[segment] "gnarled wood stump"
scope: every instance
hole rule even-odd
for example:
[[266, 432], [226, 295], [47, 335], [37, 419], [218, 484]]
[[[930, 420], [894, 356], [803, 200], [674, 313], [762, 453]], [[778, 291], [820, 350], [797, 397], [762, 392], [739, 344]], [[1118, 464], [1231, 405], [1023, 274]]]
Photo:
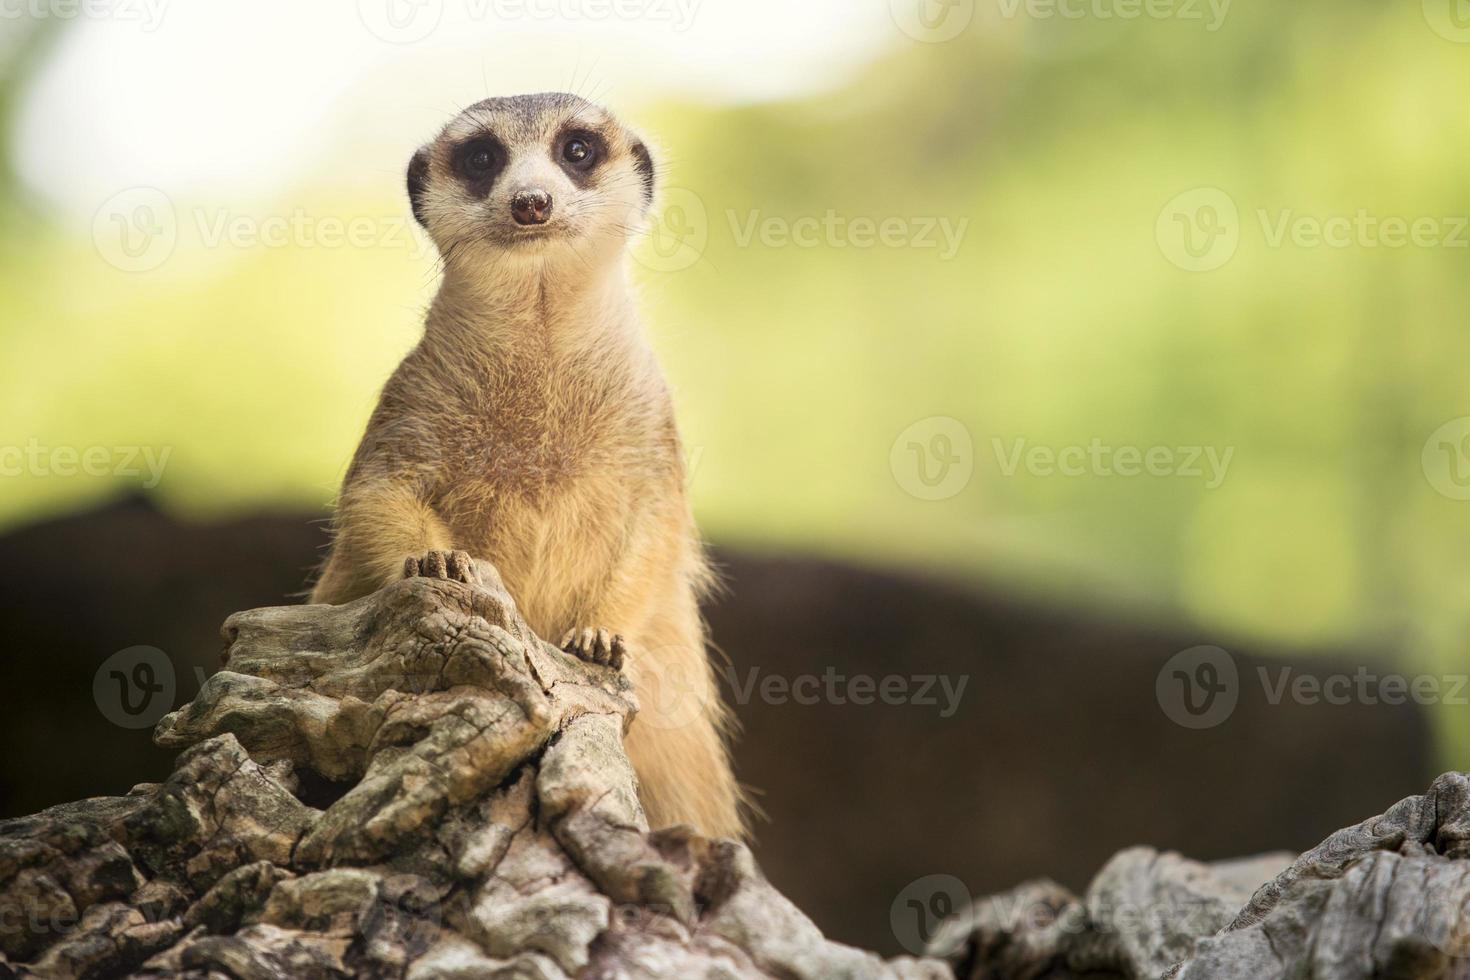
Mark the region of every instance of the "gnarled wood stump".
[[794, 977], [948, 978], [949, 970], [937, 961], [891, 960], [832, 943], [765, 881], [741, 842], [705, 839], [682, 827], [649, 833], [621, 740], [637, 706], [620, 673], [572, 658], [532, 635], [491, 569], [481, 567], [484, 588], [425, 578], [407, 579], [350, 605], [270, 608], [236, 614], [225, 625], [225, 668], [208, 679], [194, 701], [158, 723], [157, 742], [185, 749], [166, 783], [136, 787], [127, 797], [86, 800], [0, 824], [0, 975], [52, 977], [333, 978]]

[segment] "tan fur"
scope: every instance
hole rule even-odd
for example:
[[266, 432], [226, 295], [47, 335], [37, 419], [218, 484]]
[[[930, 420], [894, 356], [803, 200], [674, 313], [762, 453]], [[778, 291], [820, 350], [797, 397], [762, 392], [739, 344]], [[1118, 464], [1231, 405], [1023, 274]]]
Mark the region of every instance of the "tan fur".
[[[403, 576], [405, 559], [432, 550], [464, 550], [495, 565], [534, 631], [555, 642], [572, 628], [604, 627], [627, 640], [626, 668], [643, 704], [627, 740], [651, 824], [689, 823], [713, 835], [743, 835], [742, 800], [724, 745], [729, 720], [709, 665], [698, 602], [710, 578], [686, 497], [683, 455], [666, 384], [642, 332], [620, 262], [631, 223], [646, 203], [628, 151], [635, 138], [598, 107], [567, 97], [534, 97], [529, 105], [483, 104], [466, 111], [429, 148], [428, 185], [419, 198], [422, 219], [445, 257], [444, 280], [428, 314], [424, 337], [389, 379], [344, 482], [334, 520], [335, 540], [311, 601], [346, 603]], [[607, 134], [609, 155], [592, 187], [556, 186], [553, 221], [565, 215], [566, 238], [506, 247], [499, 209], [518, 181], [558, 184], [546, 147], [570, 118]], [[505, 186], [481, 201], [468, 198], [450, 170], [453, 143], [483, 129], [493, 130], [513, 148]]]

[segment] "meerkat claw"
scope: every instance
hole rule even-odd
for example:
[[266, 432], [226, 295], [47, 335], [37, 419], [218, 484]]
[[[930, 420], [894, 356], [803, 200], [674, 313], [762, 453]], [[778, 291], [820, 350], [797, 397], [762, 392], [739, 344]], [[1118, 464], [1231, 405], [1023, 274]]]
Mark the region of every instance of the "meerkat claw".
[[421, 557], [409, 556], [404, 562], [404, 578], [422, 577], [460, 582], [466, 584], [475, 584], [475, 572], [473, 560], [467, 552], [461, 551], [430, 550]]
[[450, 552], [447, 563], [447, 574], [450, 579], [472, 585], [474, 581], [474, 561], [466, 551], [457, 551]]
[[564, 651], [589, 662], [611, 667], [616, 670], [622, 669], [626, 652], [625, 639], [619, 634], [610, 634], [608, 630], [587, 628], [580, 630], [569, 630], [564, 636], [560, 645]]

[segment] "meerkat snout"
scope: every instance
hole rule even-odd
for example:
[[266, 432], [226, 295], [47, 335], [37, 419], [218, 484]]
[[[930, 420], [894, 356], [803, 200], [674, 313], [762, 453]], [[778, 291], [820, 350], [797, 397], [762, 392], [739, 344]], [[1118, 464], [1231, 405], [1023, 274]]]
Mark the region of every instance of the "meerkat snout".
[[513, 218], [520, 226], [544, 224], [549, 219], [553, 204], [551, 194], [538, 188], [518, 191], [511, 197], [511, 210]]

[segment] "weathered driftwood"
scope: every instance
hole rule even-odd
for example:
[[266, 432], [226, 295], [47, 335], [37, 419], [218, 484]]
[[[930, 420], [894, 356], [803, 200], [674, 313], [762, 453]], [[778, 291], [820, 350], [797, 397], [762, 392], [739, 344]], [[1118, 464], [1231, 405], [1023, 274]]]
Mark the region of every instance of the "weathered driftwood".
[[225, 668], [210, 678], [192, 703], [159, 722], [157, 741], [185, 749], [166, 783], [136, 787], [127, 797], [86, 800], [0, 825], [0, 976], [260, 978], [293, 977], [522, 978], [949, 977], [942, 963], [904, 959], [891, 961], [825, 940], [812, 924], [764, 880], [744, 845], [675, 829], [649, 833], [620, 741], [636, 703], [620, 673], [571, 658], [533, 636], [490, 569], [481, 568], [484, 588], [416, 577], [344, 607], [300, 606], [242, 612], [225, 623]]
[[344, 607], [298, 606], [240, 613], [225, 623], [225, 664], [190, 705], [159, 722], [156, 739], [184, 750], [166, 783], [136, 787], [127, 797], [85, 800], [0, 824], [0, 977], [395, 978], [438, 980], [481, 978], [950, 978], [1009, 980], [1170, 976], [1179, 980], [1410, 977], [1470, 979], [1470, 777], [1452, 773], [1378, 817], [1339, 832], [1306, 854], [1207, 864], [1139, 847], [1115, 855], [1081, 899], [1044, 880], [975, 903], [939, 930], [928, 958], [891, 960], [830, 942], [763, 879], [745, 846], [675, 828], [649, 833], [621, 739], [636, 710], [636, 698], [619, 672], [572, 658], [533, 636], [491, 569], [481, 567], [479, 586], [416, 577]]
[[1371, 978], [1470, 980], [1470, 775], [1451, 772], [1435, 780], [1426, 795], [1407, 798], [1379, 816], [1340, 831], [1294, 860], [1289, 854], [1208, 865], [1143, 847], [1120, 852], [1103, 868], [1080, 900], [1052, 882], [1036, 881], [977, 903], [942, 927], [929, 952], [947, 958], [964, 980], [1010, 978], [1121, 977], [1136, 980], [1164, 976], [1174, 980], [1365, 980]]

